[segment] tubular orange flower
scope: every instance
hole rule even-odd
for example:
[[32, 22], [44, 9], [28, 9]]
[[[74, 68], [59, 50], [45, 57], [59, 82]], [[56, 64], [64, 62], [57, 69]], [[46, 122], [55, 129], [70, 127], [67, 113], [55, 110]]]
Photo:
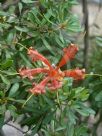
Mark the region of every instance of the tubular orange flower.
[[23, 77], [28, 77], [29, 79], [33, 79], [33, 76], [37, 75], [35, 74], [44, 73], [48, 73], [50, 71], [44, 68], [37, 68], [33, 69], [23, 68], [19, 70], [19, 74]]
[[67, 63], [67, 61], [68, 61], [74, 58], [78, 50], [78, 47], [76, 45], [72, 44], [71, 45], [63, 49], [64, 54], [62, 58], [57, 67], [57, 69], [58, 69]]
[[28, 50], [28, 54], [31, 58], [33, 62], [34, 61], [40, 60], [46, 64], [48, 66], [50, 67], [48, 68], [52, 68], [52, 67], [50, 63], [44, 56], [39, 53], [37, 52], [39, 51], [34, 50], [31, 46]]
[[33, 88], [29, 90], [30, 92], [37, 95], [38, 94], [43, 94], [47, 91], [45, 91], [45, 87], [48, 82], [50, 79], [51, 78], [47, 77], [43, 80], [37, 85]]
[[52, 82], [48, 84], [48, 88], [51, 90], [55, 90], [58, 89], [62, 87], [62, 82], [60, 81], [58, 81], [54, 79], [55, 80], [50, 81]]
[[33, 79], [33, 77], [37, 74], [44, 73], [45, 75], [44, 79], [38, 84], [34, 83], [32, 84], [33, 86], [34, 87], [30, 89], [30, 92], [34, 94], [42, 94], [46, 92], [45, 89], [46, 85], [50, 90], [55, 90], [61, 88], [63, 84], [63, 82], [62, 82], [64, 77], [71, 77], [75, 80], [81, 80], [83, 79], [85, 74], [85, 70], [83, 68], [82, 70], [78, 69], [79, 68], [73, 70], [69, 70], [61, 71], [60, 68], [61, 67], [67, 63], [67, 61], [68, 61], [74, 58], [76, 53], [77, 53], [78, 49], [78, 47], [76, 45], [72, 44], [71, 45], [63, 49], [64, 54], [61, 60], [58, 64], [59, 65], [55, 66], [51, 65], [49, 61], [42, 55], [35, 50], [31, 47], [28, 49], [28, 54], [32, 60], [32, 61], [36, 61], [39, 60], [45, 63], [48, 67], [47, 68], [43, 68], [27, 69], [29, 68], [25, 69], [21, 69], [19, 70], [19, 74], [23, 77], [28, 77], [29, 79]]
[[80, 80], [84, 79], [85, 75], [85, 69], [80, 70], [80, 69], [76, 68], [78, 69], [71, 70], [68, 70], [64, 71], [66, 77], [71, 77], [75, 79], [76, 80]]

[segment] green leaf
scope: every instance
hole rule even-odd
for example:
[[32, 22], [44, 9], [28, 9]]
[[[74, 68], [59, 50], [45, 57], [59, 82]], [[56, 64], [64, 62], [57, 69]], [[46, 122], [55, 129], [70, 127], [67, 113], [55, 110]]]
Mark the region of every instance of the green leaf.
[[29, 12], [28, 15], [28, 17], [32, 24], [33, 23], [34, 25], [35, 21], [36, 23], [35, 18], [32, 12]]
[[14, 97], [15, 96], [17, 91], [18, 91], [19, 87], [19, 83], [15, 83], [10, 90], [9, 95], [9, 97]]
[[47, 39], [46, 41], [43, 37], [42, 40], [47, 49], [54, 55], [54, 54], [51, 47], [47, 41]]
[[30, 19], [33, 23], [38, 23], [36, 24], [41, 25], [41, 20], [39, 19], [37, 13], [38, 15], [38, 11], [35, 7], [32, 11], [30, 11], [28, 15]]
[[2, 73], [6, 75], [11, 76], [17, 75], [19, 74], [15, 72], [17, 71], [10, 71], [12, 72], [4, 70], [2, 71], [0, 71]]
[[10, 32], [9, 31], [6, 41], [7, 41], [7, 45], [8, 43], [9, 45], [12, 44], [12, 43], [14, 39], [15, 33], [17, 31], [14, 30]]
[[11, 59], [7, 59], [7, 60], [0, 64], [2, 66], [0, 66], [2, 69], [6, 69], [10, 67], [11, 65], [12, 67], [13, 60]]
[[6, 24], [0, 23], [0, 27], [3, 28], [8, 29], [10, 26], [10, 24], [4, 23]]
[[23, 6], [21, 2], [19, 2], [18, 4], [20, 15], [23, 7]]
[[77, 99], [84, 101], [88, 99], [89, 95], [88, 90], [82, 87], [79, 87], [74, 89], [75, 93], [75, 96], [73, 96]]
[[61, 126], [63, 127], [59, 127], [55, 130], [57, 131], [55, 132], [65, 130], [66, 128], [66, 126]]
[[22, 58], [27, 66], [32, 67], [32, 64], [30, 62], [23, 53], [20, 53], [21, 58]]
[[55, 40], [58, 45], [63, 48], [64, 46], [62, 42], [60, 41], [59, 36], [55, 35]]
[[52, 15], [52, 11], [53, 10], [49, 9], [46, 14], [45, 14], [43, 19], [41, 23], [41, 24], [45, 25], [44, 24], [48, 22], [52, 24], [54, 23], [49, 20]]
[[5, 93], [2, 91], [0, 91], [0, 98], [5, 96]]
[[15, 106], [14, 105], [10, 105], [9, 104], [8, 109], [10, 111], [11, 117], [12, 115], [15, 119], [17, 116], [16, 110], [17, 112], [17, 110]]
[[54, 101], [52, 101], [47, 97], [45, 95], [41, 96], [44, 98], [44, 102], [45, 100], [48, 104], [49, 105], [52, 107], [54, 103], [52, 102]]
[[29, 31], [27, 27], [22, 27], [24, 28], [17, 26], [15, 26], [15, 29], [21, 32], [28, 32]]
[[96, 44], [100, 46], [101, 48], [102, 46], [102, 37], [96, 37]]
[[52, 120], [55, 113], [55, 111], [53, 111], [51, 112], [50, 110], [49, 114], [48, 112], [43, 120], [43, 124], [47, 125], [45, 124], [47, 124]]
[[0, 114], [4, 115], [6, 111], [6, 105], [4, 104], [3, 103], [0, 107]]
[[77, 112], [83, 116], [89, 116], [89, 112], [88, 112], [85, 110], [80, 109], [76, 109]]
[[54, 24], [51, 20], [50, 22], [50, 18], [52, 15], [52, 11], [53, 10], [49, 9], [46, 14], [43, 15], [45, 19], [46, 20], [43, 19], [44, 22], [42, 22], [44, 25], [45, 20], [49, 22], [50, 24]]
[[83, 124], [81, 125], [76, 127], [75, 130], [75, 136], [81, 136], [83, 133], [83, 136], [88, 136], [88, 133], [87, 135], [88, 128], [84, 125]]
[[10, 16], [10, 14], [6, 12], [2, 11], [0, 11], [0, 16]]
[[37, 133], [40, 128], [42, 122], [42, 118], [41, 118], [36, 125], [32, 130], [31, 136], [33, 136]]
[[64, 92], [68, 92], [68, 89], [72, 87], [73, 81], [73, 79], [71, 78], [64, 78], [64, 80], [63, 85], [64, 83], [63, 88]]
[[95, 114], [95, 111], [92, 109], [88, 107], [83, 105], [82, 108], [82, 109], [90, 114]]
[[101, 91], [95, 96], [95, 100], [98, 101], [102, 101], [102, 91]]
[[4, 124], [4, 116], [0, 115], [0, 130]]
[[61, 37], [59, 37], [62, 43], [64, 44], [65, 43], [64, 38], [64, 36], [60, 30], [60, 35], [59, 36]]
[[85, 116], [89, 116], [91, 114], [95, 114], [95, 111], [92, 109], [84, 105], [84, 104], [80, 102], [76, 104], [80, 107], [77, 108], [77, 106], [75, 110], [81, 114], [81, 115]]
[[34, 1], [30, 0], [22, 0], [23, 3], [30, 4], [34, 3]]
[[69, 4], [74, 5], [78, 5], [78, 2], [75, 0], [70, 0], [69, 3]]
[[65, 136], [74, 136], [74, 126], [75, 125], [71, 124], [72, 123], [68, 121], [67, 126], [67, 135]]
[[19, 103], [23, 104], [26, 100], [17, 100], [13, 98], [10, 97], [6, 98], [10, 101]]
[[67, 110], [67, 113], [68, 119], [71, 123], [72, 124], [76, 124], [76, 117], [73, 112], [69, 107]]
[[0, 74], [0, 76], [4, 84], [5, 83], [6, 85], [10, 85], [10, 82], [4, 75]]

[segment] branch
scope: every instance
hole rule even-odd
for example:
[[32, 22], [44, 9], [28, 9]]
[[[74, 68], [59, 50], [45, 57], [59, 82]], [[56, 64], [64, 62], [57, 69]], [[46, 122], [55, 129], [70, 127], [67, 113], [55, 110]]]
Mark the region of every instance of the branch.
[[83, 14], [84, 23], [85, 31], [84, 44], [84, 54], [83, 63], [83, 67], [87, 68], [88, 60], [88, 54], [89, 40], [89, 32], [88, 19], [88, 11], [87, 4], [87, 0], [82, 0], [83, 10], [83, 12], [84, 16]]

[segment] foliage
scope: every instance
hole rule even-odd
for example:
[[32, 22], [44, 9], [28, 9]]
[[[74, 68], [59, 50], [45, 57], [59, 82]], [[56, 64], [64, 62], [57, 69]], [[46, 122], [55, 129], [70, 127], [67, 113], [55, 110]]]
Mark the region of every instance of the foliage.
[[[102, 76], [102, 69], [101, 71], [102, 67], [102, 62], [101, 58], [102, 50], [101, 46], [102, 44], [102, 38], [100, 37], [96, 37], [95, 41], [94, 50], [93, 48], [91, 58], [90, 61], [91, 66], [90, 64], [91, 73], [95, 73], [96, 75], [96, 76], [92, 77], [92, 76], [86, 79], [88, 80], [85, 82], [89, 82], [88, 86], [89, 86], [91, 94], [90, 98], [91, 97], [93, 99], [94, 99], [93, 103], [92, 103], [94, 108], [98, 108], [102, 106], [102, 102], [101, 104], [102, 98], [101, 100], [102, 96], [101, 94], [102, 94], [101, 88], [102, 84], [102, 79], [101, 74]], [[99, 75], [98, 77], [97, 74]]]
[[[57, 1], [49, 0], [41, 0], [37, 1], [33, 0], [23, 0], [15, 6], [11, 6], [6, 11], [1, 8], [0, 13], [0, 127], [2, 127], [4, 123], [4, 116], [6, 111], [9, 110], [13, 119], [16, 120], [19, 116], [23, 115], [21, 122], [20, 121], [21, 126], [28, 125], [29, 129], [31, 132], [30, 136], [40, 132], [41, 133], [46, 136], [58, 136], [62, 135], [71, 136], [89, 136], [89, 131], [86, 125], [81, 116], [87, 117], [91, 114], [95, 114], [95, 112], [85, 104], [88, 98], [89, 94], [89, 90], [84, 87], [78, 87], [76, 83], [70, 78], [65, 78], [63, 88], [58, 90], [59, 91], [51, 92], [48, 90], [46, 94], [36, 96], [31, 94], [28, 90], [31, 86], [31, 82], [26, 78], [22, 79], [18, 73], [18, 69], [25, 66], [31, 68], [35, 68], [43, 65], [39, 62], [31, 63], [29, 58], [26, 54], [27, 50], [26, 49], [32, 46], [47, 57], [52, 63], [56, 64], [60, 58], [62, 52], [61, 50], [73, 41], [73, 34], [82, 31], [81, 26], [80, 28], [78, 17], [71, 12], [71, 8], [74, 4], [78, 4], [76, 0], [55, 0]], [[42, 78], [42, 74], [35, 79], [38, 83]], [[97, 95], [96, 100], [101, 99]], [[70, 63], [67, 67], [71, 67]], [[26, 103], [22, 108], [22, 106], [26, 101]]]
[[[92, 110], [93, 108], [95, 112], [96, 110], [96, 114], [95, 117], [96, 121], [93, 126], [92, 133], [92, 135], [96, 135], [94, 136], [98, 135], [96, 133], [97, 128], [99, 127], [100, 123], [102, 120], [102, 109], [101, 111], [102, 105], [102, 58], [101, 60], [102, 56], [102, 37], [96, 37], [95, 39], [94, 37], [93, 43], [94, 43], [91, 56], [90, 59], [89, 71], [91, 74], [84, 82], [84, 86], [86, 86], [86, 88], [89, 88], [90, 95], [89, 96], [89, 101], [92, 108]], [[96, 120], [97, 116], [101, 116], [98, 119], [97, 118]], [[95, 75], [92, 74], [94, 73]]]

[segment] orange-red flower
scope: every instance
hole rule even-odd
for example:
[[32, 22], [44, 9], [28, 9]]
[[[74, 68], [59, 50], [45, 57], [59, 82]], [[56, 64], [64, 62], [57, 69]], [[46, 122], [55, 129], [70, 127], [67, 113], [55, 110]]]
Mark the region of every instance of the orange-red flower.
[[80, 70], [80, 69], [77, 68], [73, 70], [68, 70], [64, 71], [66, 77], [71, 77], [75, 79], [76, 80], [83, 80], [85, 76], [85, 69]]
[[35, 50], [31, 47], [28, 49], [28, 54], [32, 60], [32, 61], [36, 61], [40, 60], [41, 61], [47, 65], [48, 66], [43, 68], [27, 69], [29, 68], [25, 69], [21, 69], [19, 70], [19, 74], [23, 77], [28, 77], [31, 81], [36, 74], [45, 73], [45, 77], [44, 78], [39, 84], [35, 85], [32, 86], [34, 87], [30, 89], [30, 92], [34, 94], [42, 94], [46, 92], [45, 86], [46, 88], [46, 86], [51, 90], [55, 90], [62, 87], [63, 83], [63, 78], [66, 77], [71, 77], [75, 80], [80, 80], [84, 79], [85, 71], [84, 69], [81, 70], [77, 68], [73, 70], [69, 70], [61, 71], [60, 68], [61, 67], [64, 65], [70, 60], [74, 58], [78, 50], [78, 47], [76, 45], [72, 44], [67, 47], [63, 49], [63, 56], [61, 60], [58, 64], [59, 65], [55, 66], [51, 65], [49, 61], [44, 56], [37, 52], [39, 51]]
[[64, 54], [62, 58], [57, 67], [57, 69], [63, 66], [64, 65], [70, 60], [74, 58], [76, 53], [77, 53], [78, 49], [78, 47], [76, 45], [72, 44], [71, 45], [63, 49]]
[[46, 92], [45, 89], [46, 84], [49, 80], [49, 77], [47, 77], [37, 85], [35, 86], [31, 89], [30, 90], [31, 93], [38, 94], [42, 94]]

